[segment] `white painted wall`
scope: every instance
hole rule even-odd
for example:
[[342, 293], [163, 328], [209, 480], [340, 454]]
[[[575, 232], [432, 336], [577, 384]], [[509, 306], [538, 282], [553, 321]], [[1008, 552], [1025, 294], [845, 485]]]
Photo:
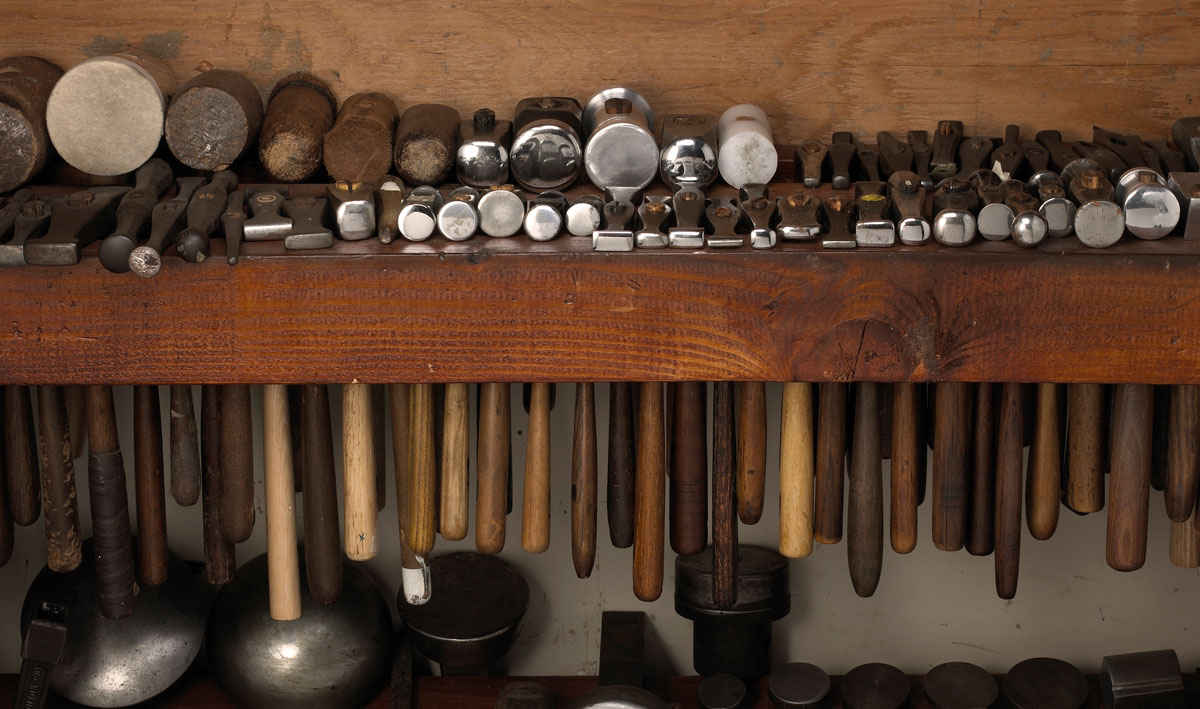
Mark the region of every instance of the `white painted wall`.
[[[811, 557], [791, 563], [792, 612], [776, 625], [775, 654], [778, 660], [806, 660], [839, 674], [862, 662], [883, 661], [917, 674], [947, 660], [971, 661], [999, 673], [1026, 657], [1050, 655], [1074, 662], [1086, 672], [1096, 672], [1104, 654], [1175, 647], [1186, 670], [1200, 664], [1199, 572], [1174, 568], [1167, 559], [1168, 523], [1159, 493], [1151, 499], [1149, 559], [1144, 569], [1127, 575], [1110, 570], [1104, 562], [1105, 514], [1078, 517], [1064, 509], [1056, 535], [1045, 543], [1023, 536], [1020, 589], [1013, 602], [995, 597], [992, 559], [937, 551], [929, 540], [930, 504], [921, 507], [919, 548], [907, 556], [896, 555], [886, 544], [882, 580], [874, 598], [858, 599], [850, 586], [844, 544], [817, 548]], [[531, 604], [522, 636], [507, 662], [509, 673], [532, 676], [596, 672], [601, 610], [645, 610], [666, 654], [655, 663], [661, 672], [691, 673], [691, 629], [673, 610], [673, 554], [667, 549], [667, 576], [662, 597], [652, 604], [637, 602], [631, 591], [631, 551], [610, 546], [603, 506], [608, 386], [596, 386], [600, 472], [597, 564], [590, 580], [576, 580], [570, 558], [569, 476], [574, 386], [559, 384], [553, 415], [553, 518], [550, 550], [539, 556], [520, 551], [520, 503], [525, 421], [518, 386], [513, 387], [514, 511], [508, 520], [508, 539], [503, 557], [526, 574], [531, 586]], [[0, 572], [0, 672], [16, 672], [19, 666], [18, 612], [26, 587], [45, 561], [41, 522], [17, 531], [15, 556]], [[739, 530], [742, 542], [774, 545], [778, 529], [777, 468], [780, 387], [768, 387], [769, 420], [768, 495], [762, 522]], [[170, 548], [187, 559], [202, 559], [200, 505], [182, 509], [168, 499]], [[381, 516], [383, 552], [369, 566], [387, 584], [389, 604], [393, 605], [399, 578], [394, 492], [389, 478], [389, 501]], [[132, 455], [131, 388], [121, 387], [115, 391], [132, 501]], [[262, 518], [261, 443], [259, 439], [258, 519], [253, 537], [237, 549], [242, 562], [265, 550], [265, 525]], [[84, 459], [77, 462], [85, 536], [90, 534]], [[438, 541], [437, 551], [472, 548], [474, 526], [463, 542]], [[339, 392], [333, 391], [334, 431], [340, 431]], [[256, 394], [255, 415], [262, 411]], [[164, 387], [163, 412], [168, 410]]]

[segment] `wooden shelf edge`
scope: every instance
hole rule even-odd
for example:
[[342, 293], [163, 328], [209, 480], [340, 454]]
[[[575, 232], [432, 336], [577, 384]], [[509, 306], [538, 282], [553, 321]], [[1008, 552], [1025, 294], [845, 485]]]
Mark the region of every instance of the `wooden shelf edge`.
[[1070, 238], [1031, 252], [1009, 243], [983, 243], [959, 250], [936, 246], [829, 252], [814, 244], [785, 244], [772, 250], [592, 252], [589, 239], [564, 238], [542, 244], [518, 238], [382, 246], [376, 242], [342, 242], [320, 254], [288, 255], [275, 243], [246, 244], [237, 266], [227, 266], [218, 240], [211, 257], [199, 265], [169, 259], [159, 277], [149, 280], [104, 272], [90, 247], [77, 267], [14, 267], [0, 272], [0, 384], [246, 383], [475, 381], [746, 380], [773, 381], [1011, 381], [1200, 383], [1200, 241], [1128, 242], [1104, 251], [1088, 250]]

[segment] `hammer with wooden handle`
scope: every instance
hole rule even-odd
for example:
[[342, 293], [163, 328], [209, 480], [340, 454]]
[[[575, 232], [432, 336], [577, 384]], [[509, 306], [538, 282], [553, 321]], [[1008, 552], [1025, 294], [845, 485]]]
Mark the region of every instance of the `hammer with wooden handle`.
[[713, 603], [720, 608], [731, 608], [737, 601], [738, 573], [737, 557], [738, 533], [735, 499], [734, 451], [735, 437], [733, 419], [733, 384], [729, 382], [715, 382], [713, 397], [713, 445], [712, 497]]
[[220, 518], [221, 438], [220, 386], [216, 385], [203, 385], [201, 392], [200, 444], [201, 448], [203, 536], [205, 564], [205, 577], [208, 583], [216, 585], [227, 583], [232, 579], [236, 564], [234, 544], [224, 537]]
[[221, 386], [221, 471], [219, 497], [221, 508], [220, 518], [224, 537], [230, 542], [239, 543], [249, 538], [253, 529], [255, 518], [254, 498], [253, 421], [251, 407], [251, 394], [249, 385], [234, 384]]
[[1133, 384], [1120, 384], [1115, 387], [1109, 483], [1109, 499], [1106, 544], [1106, 556], [1109, 566], [1118, 571], [1135, 571], [1145, 563], [1150, 482], [1153, 396], [1151, 385]]
[[469, 432], [468, 428], [469, 396], [468, 383], [448, 383], [446, 387], [443, 420], [442, 457], [439, 496], [439, 522], [441, 536], [448, 540], [464, 539], [468, 530], [468, 500]]
[[1059, 385], [1051, 383], [1040, 383], [1035, 386], [1037, 391], [1035, 425], [1029, 459], [1029, 473], [1026, 491], [1026, 501], [1028, 525], [1031, 535], [1038, 540], [1050, 539], [1056, 529], [1058, 521], [1062, 483], [1061, 458], [1061, 440], [1059, 428]]
[[164, 486], [161, 415], [158, 387], [153, 385], [135, 385], [134, 390], [134, 456], [138, 543], [138, 578], [144, 585], [162, 584], [167, 579], [168, 555], [166, 536], [166, 519]]
[[665, 502], [665, 457], [663, 386], [657, 382], [643, 382], [639, 388], [636, 467], [635, 474], [635, 519], [633, 565], [633, 583], [635, 596], [644, 601], [652, 601], [660, 597], [662, 591]]
[[505, 383], [484, 383], [479, 386], [479, 416], [477, 440], [476, 547], [482, 553], [498, 553], [504, 548], [507, 506], [508, 471], [510, 451], [511, 421], [509, 384]]
[[4, 405], [4, 464], [10, 510], [14, 523], [23, 526], [33, 524], [40, 515], [41, 488], [38, 455], [33, 415], [31, 387], [19, 385], [5, 385], [3, 389]]
[[816, 493], [814, 523], [814, 537], [816, 541], [825, 544], [834, 544], [842, 539], [843, 495], [845, 471], [846, 398], [848, 386], [844, 383], [823, 382], [818, 386], [818, 413], [816, 475], [815, 479]]
[[852, 444], [849, 485], [849, 517], [847, 527], [847, 548], [852, 585], [859, 597], [870, 597], [876, 590], [881, 573], [883, 536], [882, 465], [880, 451], [880, 427], [877, 384], [873, 382], [858, 382], [856, 386], [855, 417]]
[[576, 393], [572, 458], [571, 518], [572, 526], [572, 559], [576, 573], [579, 578], [589, 577], [595, 562], [596, 550], [597, 470], [597, 448], [594, 391], [594, 384], [585, 382], [576, 385]]
[[1200, 388], [1195, 385], [1178, 385], [1170, 388], [1169, 404], [1167, 465], [1164, 494], [1168, 516], [1175, 523], [1186, 523], [1196, 509], [1197, 495], [1197, 486], [1200, 481]]
[[74, 471], [68, 432], [64, 396], [61, 386], [38, 386], [38, 435], [42, 472], [42, 493], [47, 546], [47, 565], [51, 570], [62, 573], [72, 571], [80, 565], [82, 553]]
[[269, 384], [263, 386], [263, 433], [268, 565], [269, 609], [271, 619], [283, 621], [298, 619], [301, 614], [301, 601], [299, 579], [299, 564], [295, 523], [295, 497], [292, 442], [286, 385]]
[[809, 556], [813, 547], [813, 518], [814, 446], [812, 400], [812, 385], [806, 382], [785, 382], [783, 387], [780, 440], [780, 496], [779, 551], [784, 557], [799, 558]]
[[974, 384], [975, 391], [972, 451], [973, 466], [971, 478], [969, 524], [966, 546], [968, 553], [974, 556], [988, 556], [994, 551], [995, 533], [994, 527], [996, 480], [996, 419], [996, 385], [988, 382]]
[[345, 512], [344, 549], [348, 558], [355, 561], [364, 561], [375, 557], [378, 552], [377, 520], [378, 512], [375, 461], [373, 401], [370, 384], [353, 382], [342, 385], [342, 407], [343, 487]]
[[112, 391], [110, 386], [91, 385], [86, 387], [85, 403], [89, 445], [88, 470], [88, 489], [91, 508], [97, 583], [101, 613], [106, 618], [114, 620], [129, 616], [134, 610], [136, 588], [131, 543], [125, 470], [118, 439]]
[[609, 411], [609, 426], [607, 476], [607, 504], [606, 509], [611, 543], [617, 548], [627, 548], [633, 544], [634, 468], [635, 446], [632, 401], [633, 385], [629, 382], [613, 382], [610, 386]]
[[408, 546], [415, 555], [424, 556], [431, 552], [435, 543], [435, 527], [436, 463], [434, 421], [434, 386], [429, 383], [414, 383], [409, 386], [410, 397], [408, 421], [409, 439], [409, 476], [406, 486], [407, 522], [405, 539]]
[[550, 414], [554, 401], [554, 385], [547, 383], [534, 383], [523, 386], [523, 399], [529, 420], [525, 466], [522, 519], [522, 547], [527, 553], [542, 553], [549, 547], [550, 512]]
[[735, 387], [738, 396], [737, 423], [737, 442], [736, 455], [737, 467], [738, 515], [744, 524], [756, 524], [761, 517], [764, 503], [766, 454], [766, 406], [764, 382], [744, 382]]
[[965, 545], [967, 513], [967, 492], [968, 427], [971, 411], [971, 385], [963, 382], [940, 382], [935, 387], [934, 417], [933, 500], [932, 536], [935, 547], [945, 551], [956, 551]]
[[201, 482], [200, 455], [196, 420], [191, 385], [170, 385], [170, 446], [171, 492], [176, 503], [182, 506], [194, 505], [200, 497]]
[[1105, 386], [1101, 384], [1082, 383], [1068, 385], [1067, 442], [1067, 485], [1064, 496], [1064, 503], [1077, 514], [1086, 514], [1099, 511], [1104, 507], [1104, 476], [1107, 462], [1104, 455], [1105, 445]]
[[674, 385], [673, 392], [669, 493], [670, 529], [671, 548], [678, 554], [687, 555], [699, 553], [706, 548], [708, 535], [708, 473], [706, 385], [702, 382], [679, 382]]
[[917, 512], [920, 480], [926, 461], [925, 450], [926, 445], [921, 429], [922, 416], [918, 395], [918, 383], [902, 382], [894, 385], [892, 424], [892, 453], [890, 499], [890, 535], [892, 549], [897, 553], [904, 554], [909, 553], [916, 547], [917, 531]]
[[342, 550], [339, 541], [339, 523], [328, 391], [326, 385], [305, 385], [302, 393], [301, 434], [304, 463], [302, 467], [304, 524], [303, 532], [306, 576], [310, 593], [318, 603], [329, 604], [340, 598], [342, 587]]
[[1001, 599], [1013, 599], [1017, 588], [1021, 534], [1021, 520], [1023, 461], [1024, 411], [1021, 383], [1004, 383], [1001, 388], [996, 451], [995, 538], [995, 572], [997, 593]]
[[408, 534], [411, 499], [412, 465], [410, 450], [412, 446], [410, 422], [412, 390], [414, 385], [401, 383], [389, 385], [390, 412], [391, 416], [394, 471], [401, 556], [402, 590], [408, 603], [412, 605], [421, 605], [430, 599], [430, 572], [424, 558], [414, 553], [408, 539]]

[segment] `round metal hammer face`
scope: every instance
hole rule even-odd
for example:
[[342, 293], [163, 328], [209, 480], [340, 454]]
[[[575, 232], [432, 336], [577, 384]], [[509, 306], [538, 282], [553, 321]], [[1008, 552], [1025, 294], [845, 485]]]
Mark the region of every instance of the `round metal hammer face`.
[[478, 204], [480, 222], [479, 229], [490, 237], [511, 237], [521, 229], [526, 209], [525, 200], [513, 190], [496, 189], [485, 192], [480, 198]]
[[1074, 230], [1079, 241], [1088, 246], [1095, 248], [1105, 248], [1116, 244], [1125, 232], [1125, 219], [1120, 207], [1109, 201], [1097, 201], [1088, 203], [1079, 208], [1075, 215]]
[[1126, 226], [1133, 235], [1139, 238], [1152, 240], [1161, 238], [1171, 233], [1179, 222], [1180, 216], [1180, 204], [1174, 194], [1164, 185], [1154, 182], [1135, 184], [1126, 190], [1124, 198], [1124, 212]]
[[98, 175], [117, 175], [132, 171], [152, 157], [159, 144], [163, 131], [166, 98], [150, 74], [135, 63], [120, 57], [104, 56], [86, 60], [64, 74], [51, 93], [47, 105], [47, 128], [55, 148], [69, 164], [87, 173]]

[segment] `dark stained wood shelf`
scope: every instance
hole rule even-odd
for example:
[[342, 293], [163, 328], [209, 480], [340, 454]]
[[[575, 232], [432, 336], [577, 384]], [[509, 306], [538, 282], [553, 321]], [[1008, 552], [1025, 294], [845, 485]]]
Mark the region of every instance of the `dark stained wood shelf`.
[[277, 383], [370, 381], [843, 380], [918, 380], [1200, 383], [1200, 243], [1173, 238], [1152, 242], [1130, 239], [1109, 250], [1091, 250], [1069, 237], [1029, 251], [1008, 242], [980, 242], [958, 250], [937, 245], [832, 251], [813, 243], [783, 243], [771, 250], [592, 252], [590, 239], [566, 237], [540, 244], [520, 237], [415, 243], [338, 242], [333, 249], [289, 254], [277, 242], [244, 244], [240, 264], [227, 266], [219, 239], [210, 258], [198, 265], [167, 258], [161, 275], [149, 280], [103, 271], [91, 245], [78, 266], [5, 268], [0, 273], [0, 383]]

